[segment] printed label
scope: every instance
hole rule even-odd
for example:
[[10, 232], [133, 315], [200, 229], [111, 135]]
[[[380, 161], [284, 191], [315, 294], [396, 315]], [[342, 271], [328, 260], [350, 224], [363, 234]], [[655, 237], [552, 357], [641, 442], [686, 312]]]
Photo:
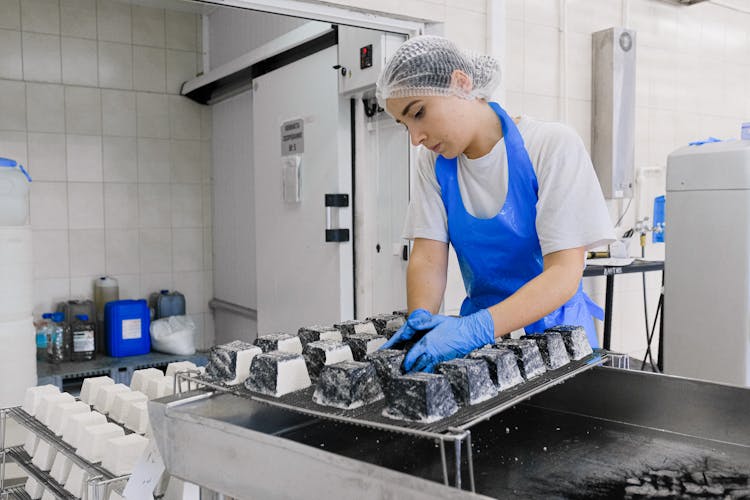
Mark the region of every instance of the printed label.
[[73, 352], [79, 353], [82, 352], [90, 352], [94, 351], [94, 332], [89, 330], [85, 331], [79, 331], [73, 332]]
[[139, 339], [142, 337], [141, 324], [141, 319], [131, 319], [127, 320], [122, 320], [122, 337], [124, 340]]

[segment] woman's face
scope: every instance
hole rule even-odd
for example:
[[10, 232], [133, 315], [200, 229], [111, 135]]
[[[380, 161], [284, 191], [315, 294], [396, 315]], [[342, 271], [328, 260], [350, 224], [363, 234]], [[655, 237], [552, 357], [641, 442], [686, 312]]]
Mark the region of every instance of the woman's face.
[[472, 140], [474, 121], [470, 119], [470, 101], [454, 96], [415, 96], [413, 97], [390, 98], [386, 100], [386, 108], [388, 113], [407, 128], [413, 145], [421, 145], [438, 153], [447, 158], [453, 158], [466, 150]]

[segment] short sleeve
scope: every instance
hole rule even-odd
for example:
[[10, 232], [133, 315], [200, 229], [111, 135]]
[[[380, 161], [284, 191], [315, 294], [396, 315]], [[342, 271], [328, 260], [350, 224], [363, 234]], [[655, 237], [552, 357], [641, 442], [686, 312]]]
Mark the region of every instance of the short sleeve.
[[531, 159], [535, 162], [539, 188], [536, 223], [537, 231], [543, 255], [571, 248], [584, 247], [588, 249], [613, 242], [615, 238], [614, 231], [598, 180], [589, 156], [582, 141], [575, 131], [569, 127], [559, 123], [540, 123], [536, 140], [539, 141], [536, 157]]
[[424, 238], [448, 243], [447, 218], [445, 208], [442, 200], [440, 187], [435, 174], [435, 166], [436, 154], [420, 146], [417, 155], [417, 166], [412, 195], [408, 208], [405, 222], [401, 237], [407, 239]]

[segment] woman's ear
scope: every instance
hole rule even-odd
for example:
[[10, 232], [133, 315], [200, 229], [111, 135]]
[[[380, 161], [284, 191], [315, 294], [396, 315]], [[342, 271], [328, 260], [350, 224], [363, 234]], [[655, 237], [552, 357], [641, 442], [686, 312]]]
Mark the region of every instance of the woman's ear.
[[451, 77], [451, 88], [458, 89], [465, 93], [471, 92], [473, 85], [472, 80], [466, 73], [461, 70], [456, 69], [452, 72]]

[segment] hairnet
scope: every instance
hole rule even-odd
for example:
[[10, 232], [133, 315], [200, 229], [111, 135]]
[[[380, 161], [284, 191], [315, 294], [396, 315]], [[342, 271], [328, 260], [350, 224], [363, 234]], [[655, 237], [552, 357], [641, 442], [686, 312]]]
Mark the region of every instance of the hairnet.
[[[454, 95], [467, 99], [488, 98], [499, 83], [500, 79], [500, 70], [498, 62], [490, 56], [469, 53], [460, 49], [448, 39], [437, 36], [424, 35], [411, 38], [402, 44], [386, 64], [378, 79], [376, 94], [379, 102], [384, 103], [385, 99], [401, 97]], [[468, 92], [451, 85], [453, 70], [460, 70], [467, 74], [473, 84]]]

